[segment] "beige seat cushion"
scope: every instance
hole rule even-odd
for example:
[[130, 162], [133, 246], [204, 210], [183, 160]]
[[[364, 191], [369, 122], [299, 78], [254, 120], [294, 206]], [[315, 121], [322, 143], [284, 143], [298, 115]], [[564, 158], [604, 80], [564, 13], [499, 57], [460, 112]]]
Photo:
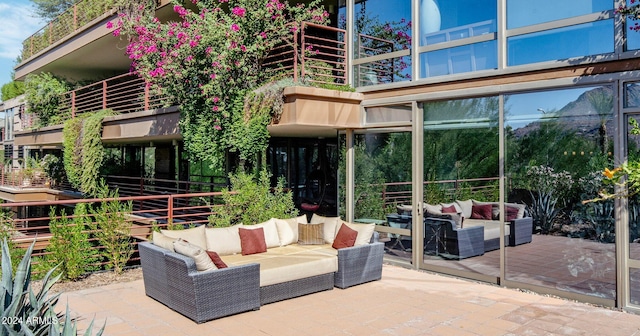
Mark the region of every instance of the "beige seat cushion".
[[[466, 228], [478, 226], [482, 226], [484, 229], [484, 239], [488, 240], [500, 237], [500, 221], [493, 221], [478, 219], [465, 219], [464, 223], [464, 227]], [[510, 235], [510, 226], [507, 224], [505, 224], [505, 235]]]
[[179, 238], [187, 241], [205, 250], [207, 249], [207, 242], [205, 236], [205, 225], [200, 225], [200, 226], [193, 228], [181, 230], [161, 230], [161, 233], [168, 237], [173, 238]]
[[328, 273], [332, 273], [338, 271], [338, 266], [337, 257], [314, 252], [313, 250], [306, 252], [302, 252], [290, 255], [286, 255], [262, 259], [257, 261], [260, 265], [260, 286], [266, 286]]
[[238, 224], [230, 227], [216, 228], [206, 228], [205, 233], [207, 248], [207, 250], [217, 252], [220, 256], [240, 253], [242, 251], [238, 229], [243, 225]]
[[340, 217], [327, 217], [319, 215], [314, 213], [309, 223], [314, 224], [324, 223], [323, 232], [324, 239], [327, 244], [332, 244], [339, 228], [339, 224], [341, 224], [341, 220]]
[[194, 244], [178, 239], [173, 243], [175, 252], [189, 257], [193, 258], [195, 262], [196, 268], [199, 271], [205, 271], [212, 270], [217, 268], [208, 255], [205, 250]]

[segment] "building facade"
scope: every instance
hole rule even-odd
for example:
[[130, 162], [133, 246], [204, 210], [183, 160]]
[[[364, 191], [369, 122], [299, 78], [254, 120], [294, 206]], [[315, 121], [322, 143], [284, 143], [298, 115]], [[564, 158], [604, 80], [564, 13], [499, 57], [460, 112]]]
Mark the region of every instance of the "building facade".
[[[638, 92], [640, 33], [629, 30], [631, 23], [613, 11], [625, 1], [599, 0], [560, 1], [472, 0], [451, 1], [435, 0], [342, 0], [325, 2], [335, 28], [345, 30], [334, 37], [344, 44], [344, 77], [357, 91], [353, 93], [300, 89], [287, 92], [287, 105], [280, 122], [269, 127], [273, 137], [266, 157], [275, 177], [284, 176], [300, 203], [320, 184], [324, 215], [340, 215], [347, 220], [376, 222], [388, 241], [388, 262], [519, 288], [523, 288], [640, 312], [640, 203], [634, 198], [589, 203], [604, 186], [601, 171], [639, 155], [638, 138], [630, 134], [629, 120], [638, 118], [640, 103]], [[177, 107], [161, 109], [145, 98], [138, 110], [104, 119], [103, 142], [121, 152], [122, 161], [137, 167], [137, 177], [147, 172], [160, 179], [214, 178], [204, 168], [182, 156]], [[125, 75], [130, 65], [123, 51], [126, 42], [111, 35], [105, 24], [117, 15], [110, 9], [63, 38], [39, 50], [31, 49], [15, 72], [20, 80], [30, 73], [51, 72], [71, 79], [96, 80], [106, 98], [109, 77]], [[462, 241], [465, 220], [450, 230], [443, 225], [429, 225], [427, 206], [461, 204], [470, 200], [492, 203], [492, 221], [507, 222], [510, 204], [526, 205], [524, 217], [531, 218], [529, 243], [513, 244], [514, 226], [496, 225], [497, 245], [487, 248], [489, 232], [485, 229], [480, 243]], [[61, 142], [61, 127], [17, 132], [14, 147], [58, 146]], [[168, 1], [160, 1], [157, 13], [160, 18], [173, 19]], [[460, 252], [466, 246], [482, 246], [483, 250], [463, 258]], [[322, 178], [312, 177], [315, 170], [322, 170]], [[110, 104], [105, 97], [100, 108]]]

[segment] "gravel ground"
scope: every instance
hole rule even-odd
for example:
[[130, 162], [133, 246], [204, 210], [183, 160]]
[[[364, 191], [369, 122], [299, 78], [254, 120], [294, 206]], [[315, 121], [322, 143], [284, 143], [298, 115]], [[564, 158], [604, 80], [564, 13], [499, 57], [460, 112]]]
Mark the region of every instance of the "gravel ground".
[[[128, 269], [118, 276], [112, 271], [97, 272], [89, 275], [76, 281], [59, 281], [51, 288], [50, 292], [53, 293], [70, 292], [90, 288], [97, 287], [120, 282], [128, 282], [142, 279], [142, 270], [140, 267]], [[32, 283], [33, 289], [37, 291], [42, 285], [41, 281], [35, 281]]]

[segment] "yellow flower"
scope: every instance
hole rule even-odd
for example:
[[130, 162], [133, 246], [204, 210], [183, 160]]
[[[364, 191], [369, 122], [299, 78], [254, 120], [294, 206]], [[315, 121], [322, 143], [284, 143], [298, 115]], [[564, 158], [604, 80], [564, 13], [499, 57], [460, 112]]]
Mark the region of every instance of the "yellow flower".
[[608, 169], [610, 168], [605, 168], [604, 172], [603, 170], [603, 176], [604, 174], [607, 178], [611, 179], [614, 177], [615, 173], [621, 170], [619, 167], [612, 170]]

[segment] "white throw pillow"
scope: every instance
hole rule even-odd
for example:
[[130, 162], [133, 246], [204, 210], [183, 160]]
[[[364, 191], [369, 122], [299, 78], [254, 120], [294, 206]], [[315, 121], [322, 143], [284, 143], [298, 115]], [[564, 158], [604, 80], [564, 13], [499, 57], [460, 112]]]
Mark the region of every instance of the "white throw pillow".
[[295, 233], [290, 225], [287, 220], [274, 218], [278, 232], [278, 234], [280, 241], [280, 246], [285, 246], [293, 243], [297, 241]]
[[173, 243], [178, 239], [174, 238], [171, 238], [159, 232], [155, 231], [153, 231], [152, 236], [152, 241], [154, 245], [167, 249], [173, 252], [174, 251]]
[[206, 228], [205, 233], [207, 248], [207, 250], [216, 252], [220, 255], [230, 255], [240, 253], [242, 251], [238, 229], [238, 228], [243, 227], [240, 223], [231, 227], [213, 228]]
[[315, 224], [324, 223], [323, 230], [323, 234], [326, 244], [333, 244], [336, 235], [339, 228], [339, 226], [342, 222], [340, 217], [325, 217], [314, 213], [311, 219], [309, 224]]
[[375, 229], [375, 223], [367, 224], [343, 222], [342, 222], [350, 228], [358, 232], [358, 234], [354, 246], [366, 245], [370, 243], [371, 238]]
[[473, 201], [470, 199], [465, 201], [457, 200], [455, 201], [461, 209], [462, 215], [465, 218], [471, 218], [472, 211], [473, 205]]
[[434, 205], [430, 205], [432, 204], [425, 203], [424, 206], [424, 211], [429, 213], [438, 214], [442, 214], [442, 207], [440, 204]]
[[193, 228], [181, 230], [161, 230], [161, 233], [168, 237], [173, 238], [179, 238], [188, 241], [188, 242], [206, 250], [207, 248], [207, 244], [205, 236], [205, 225], [200, 225], [200, 226]]
[[307, 224], [307, 219], [306, 215], [302, 215], [297, 217], [286, 219], [275, 219], [278, 230], [280, 241], [281, 246], [289, 245], [298, 241], [298, 223]]
[[252, 229], [263, 228], [265, 239], [265, 241], [267, 248], [277, 247], [280, 246], [280, 240], [276, 223], [273, 218], [265, 222], [253, 225], [244, 225], [243, 228], [248, 229]]
[[175, 252], [192, 258], [194, 259], [196, 266], [197, 271], [206, 271], [214, 269], [218, 269], [217, 268], [210, 258], [206, 251], [196, 245], [180, 239], [178, 239], [173, 243]]

